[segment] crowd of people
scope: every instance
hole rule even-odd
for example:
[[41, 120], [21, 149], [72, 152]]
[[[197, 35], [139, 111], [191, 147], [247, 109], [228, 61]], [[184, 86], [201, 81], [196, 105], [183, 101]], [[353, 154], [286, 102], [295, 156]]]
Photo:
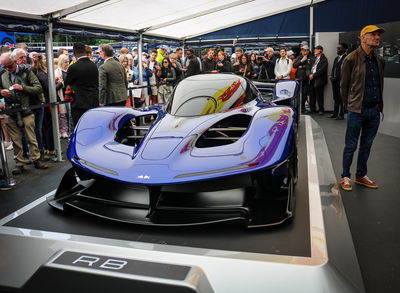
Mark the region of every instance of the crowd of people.
[[[230, 73], [240, 75], [254, 80], [299, 79], [303, 84], [303, 97], [309, 97], [310, 111], [315, 111], [315, 101], [318, 101], [319, 111], [323, 113], [323, 86], [326, 82], [327, 62], [321, 46], [316, 46], [313, 57], [307, 45], [301, 46], [301, 53], [296, 59], [293, 51], [280, 48], [278, 57], [272, 47], [265, 48], [263, 55], [256, 52], [246, 53], [238, 47], [232, 56], [227, 52], [210, 48], [197, 57], [194, 50], [188, 49], [178, 48], [170, 53], [165, 45], [140, 56], [136, 47], [131, 51], [124, 47], [117, 52], [108, 44], [100, 45], [94, 53], [92, 48], [82, 43], [74, 43], [72, 56], [67, 49], [60, 48], [55, 55], [53, 67], [58, 101], [69, 100], [71, 103], [57, 105], [59, 127], [58, 132], [60, 138], [68, 138], [84, 112], [97, 106], [120, 106], [141, 107], [166, 102], [170, 99], [173, 87], [183, 78], [202, 73]], [[48, 79], [48, 71], [45, 54], [29, 52], [26, 44], [19, 43], [13, 51], [7, 46], [2, 46], [0, 59], [1, 85], [1, 95], [0, 108], [7, 109], [36, 105], [50, 102]], [[1, 115], [1, 122], [5, 140], [4, 145], [6, 150], [14, 150], [15, 166], [11, 174], [18, 175], [25, 171], [25, 165], [31, 162], [37, 169], [45, 169], [49, 166], [45, 162], [55, 157], [54, 142], [50, 106], [11, 113]], [[134, 89], [139, 82], [139, 57], [142, 61], [142, 88]], [[306, 98], [302, 102], [302, 112], [305, 112]]]
[[[324, 88], [328, 81], [328, 61], [323, 52], [322, 46], [316, 46], [312, 53], [307, 44], [302, 44], [298, 56], [293, 51], [286, 48], [279, 48], [279, 55], [275, 54], [274, 48], [268, 47], [261, 53], [257, 51], [246, 52], [238, 47], [233, 55], [228, 52], [211, 48], [202, 52], [199, 57], [195, 56], [194, 50], [190, 49], [185, 50], [185, 57], [183, 48], [178, 48], [172, 52], [168, 52], [167, 47], [161, 46], [149, 54], [145, 52], [141, 55], [142, 63], [143, 84], [149, 88], [142, 90], [128, 91], [127, 95], [130, 99], [127, 105], [139, 107], [143, 105], [149, 105], [166, 102], [170, 97], [173, 87], [182, 79], [196, 74], [207, 73], [231, 73], [243, 76], [253, 80], [264, 80], [297, 79], [302, 83], [302, 91], [301, 112], [306, 114], [316, 112], [322, 115], [324, 111]], [[340, 69], [341, 63], [346, 56], [347, 44], [338, 44], [338, 57], [335, 59], [330, 77], [334, 90], [335, 110], [330, 117], [343, 120], [344, 112], [338, 88], [340, 79]], [[138, 52], [135, 47], [131, 52], [123, 47], [115, 59], [121, 63], [125, 69], [128, 85], [132, 86], [139, 82], [138, 71]], [[104, 57], [101, 53], [99, 58], [95, 61], [98, 67], [104, 63]], [[123, 104], [123, 98], [119, 101]]]
[[[323, 46], [316, 45], [312, 54], [307, 44], [302, 43], [298, 56], [292, 51], [282, 47], [277, 56], [273, 47], [266, 48], [262, 54], [258, 52], [246, 53], [238, 47], [232, 56], [227, 52], [210, 48], [197, 57], [194, 50], [178, 48], [170, 53], [165, 45], [139, 57], [137, 47], [131, 51], [122, 47], [118, 53], [108, 44], [99, 45], [97, 52], [93, 52], [92, 48], [82, 43], [74, 43], [72, 57], [66, 49], [60, 49], [55, 55], [53, 68], [47, 68], [45, 55], [34, 52], [29, 53], [26, 44], [18, 44], [12, 52], [9, 46], [2, 46], [0, 53], [0, 86], [1, 92], [0, 109], [10, 110], [49, 102], [48, 70], [54, 70], [57, 95], [59, 101], [67, 100], [71, 103], [57, 105], [59, 121], [59, 137], [68, 138], [84, 112], [94, 107], [117, 106], [141, 107], [169, 101], [173, 88], [180, 80], [193, 75], [204, 73], [232, 73], [255, 80], [296, 79], [301, 83], [302, 93], [300, 108], [301, 113], [324, 113], [324, 88], [328, 81], [328, 61], [323, 52]], [[15, 167], [11, 174], [18, 175], [25, 171], [25, 165], [31, 163], [38, 169], [46, 169], [48, 160], [55, 156], [51, 112], [52, 107], [43, 107], [30, 110], [9, 112], [0, 116], [1, 125], [5, 140], [4, 144], [5, 150], [14, 150]], [[344, 110], [341, 94], [341, 66], [346, 57], [347, 44], [342, 43], [337, 46], [337, 56], [334, 61], [330, 77], [332, 83], [334, 102], [334, 111], [329, 117], [343, 120]], [[139, 84], [139, 72], [142, 73], [142, 87], [137, 88], [133, 85]], [[342, 177], [349, 178], [348, 170]]]

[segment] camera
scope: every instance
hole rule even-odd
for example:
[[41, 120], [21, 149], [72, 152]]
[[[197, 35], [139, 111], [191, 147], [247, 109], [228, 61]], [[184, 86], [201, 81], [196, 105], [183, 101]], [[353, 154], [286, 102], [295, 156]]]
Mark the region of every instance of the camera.
[[[22, 118], [21, 111], [17, 111], [16, 114], [16, 119], [17, 117], [16, 124], [19, 129], [20, 128], [24, 128], [24, 123]], [[21, 104], [15, 103], [13, 103], [8, 105], [8, 109], [21, 109]]]
[[262, 62], [264, 58], [263, 56], [257, 56], [257, 60], [258, 62]]

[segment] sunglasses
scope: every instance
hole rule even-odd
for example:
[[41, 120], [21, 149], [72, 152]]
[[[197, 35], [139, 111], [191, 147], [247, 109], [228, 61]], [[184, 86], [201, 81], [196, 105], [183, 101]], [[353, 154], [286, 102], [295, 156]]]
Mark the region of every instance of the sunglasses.
[[8, 65], [2, 66], [6, 69], [12, 69], [14, 66], [14, 64], [9, 64], [11, 65]]

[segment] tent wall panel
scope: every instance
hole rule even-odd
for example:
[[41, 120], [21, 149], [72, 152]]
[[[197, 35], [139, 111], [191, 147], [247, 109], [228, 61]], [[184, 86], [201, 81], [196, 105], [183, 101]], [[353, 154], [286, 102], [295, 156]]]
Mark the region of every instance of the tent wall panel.
[[271, 37], [284, 36], [303, 36], [308, 35], [309, 27], [309, 7], [304, 7], [298, 9], [275, 15], [235, 26], [197, 37], [189, 39], [189, 41], [196, 40], [229, 39], [234, 39], [238, 37], [245, 38]]
[[400, 1], [396, 0], [329, 0], [315, 5], [314, 18], [315, 31], [322, 32], [342, 32], [359, 30], [366, 25], [373, 24], [380, 24], [400, 20], [400, 16], [399, 12], [400, 8]]

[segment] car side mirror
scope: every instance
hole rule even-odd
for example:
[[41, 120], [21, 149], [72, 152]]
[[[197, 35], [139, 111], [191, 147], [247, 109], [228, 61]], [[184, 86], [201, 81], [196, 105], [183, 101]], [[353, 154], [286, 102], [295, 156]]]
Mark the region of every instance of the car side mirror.
[[273, 102], [277, 102], [290, 99], [295, 98], [296, 95], [298, 90], [298, 82], [294, 80], [283, 80], [285, 81], [278, 82], [276, 83], [274, 93], [272, 100]]

